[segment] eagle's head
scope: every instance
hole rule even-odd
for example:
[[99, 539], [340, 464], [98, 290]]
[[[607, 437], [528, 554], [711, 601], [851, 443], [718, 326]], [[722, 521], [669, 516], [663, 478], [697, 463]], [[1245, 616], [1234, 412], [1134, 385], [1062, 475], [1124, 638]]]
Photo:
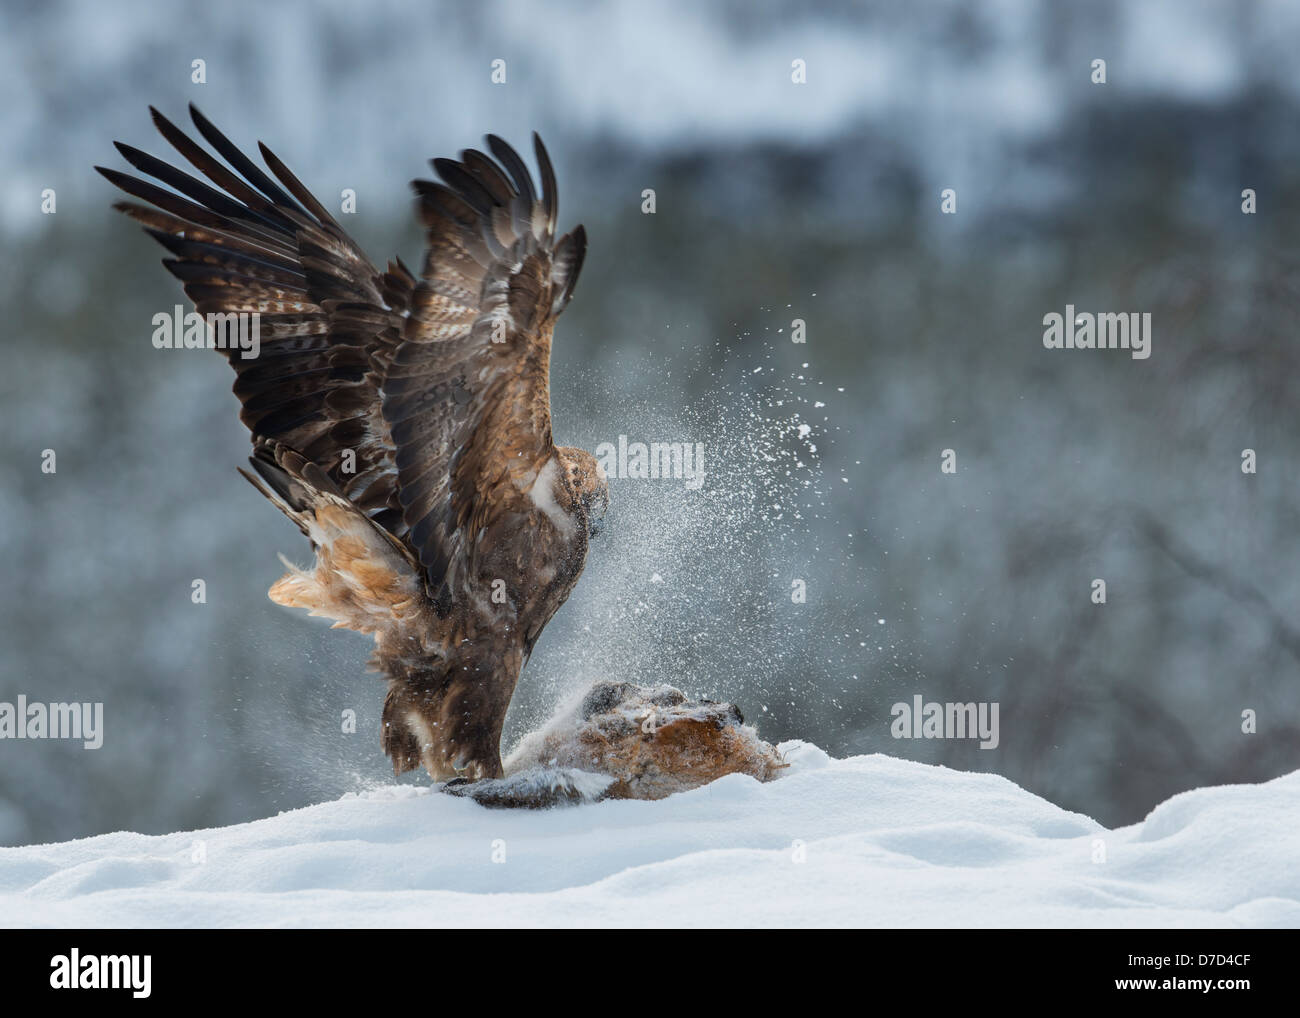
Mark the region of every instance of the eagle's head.
[[609, 493], [608, 482], [605, 472], [595, 457], [585, 450], [573, 447], [565, 447], [558, 450], [579, 505], [586, 521], [589, 536], [595, 536], [601, 528], [601, 523], [609, 505]]

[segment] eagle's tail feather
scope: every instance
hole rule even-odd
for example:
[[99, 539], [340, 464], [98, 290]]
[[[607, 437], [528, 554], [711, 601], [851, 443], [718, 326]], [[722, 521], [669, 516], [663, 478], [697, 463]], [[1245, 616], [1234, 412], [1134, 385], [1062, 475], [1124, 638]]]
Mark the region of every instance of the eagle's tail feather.
[[419, 572], [402, 546], [346, 498], [320, 467], [284, 444], [259, 438], [250, 462], [257, 476], [241, 469], [240, 473], [309, 537], [317, 557], [313, 567], [304, 569], [285, 562], [288, 572], [270, 588], [269, 598], [282, 606], [306, 608], [311, 615], [331, 618], [339, 626], [374, 635], [382, 642], [396, 640], [426, 607]]

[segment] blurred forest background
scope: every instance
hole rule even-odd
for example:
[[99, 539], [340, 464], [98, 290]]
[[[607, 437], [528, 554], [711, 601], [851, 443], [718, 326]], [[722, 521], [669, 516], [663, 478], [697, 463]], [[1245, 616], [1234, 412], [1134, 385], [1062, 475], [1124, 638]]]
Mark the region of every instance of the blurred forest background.
[[[585, 222], [591, 246], [576, 297], [559, 324], [552, 375], [557, 439], [586, 447], [617, 439], [704, 442], [708, 477], [697, 493], [671, 482], [614, 480], [611, 516], [575, 594], [547, 630], [525, 674], [507, 726], [512, 739], [597, 678], [667, 683], [740, 704], [767, 739], [807, 738], [835, 755], [880, 752], [999, 774], [1110, 825], [1135, 822], [1163, 797], [1199, 785], [1267, 779], [1300, 766], [1300, 543], [1297, 305], [1300, 217], [1300, 7], [1290, 2], [864, 2], [466, 3], [161, 4], [7, 0], [0, 15], [0, 232], [6, 368], [1, 375], [0, 700], [104, 701], [105, 745], [0, 741], [0, 845], [126, 829], [161, 832], [238, 822], [392, 780], [377, 737], [383, 686], [364, 671], [370, 641], [270, 604], [277, 550], [306, 562], [302, 537], [234, 473], [248, 451], [228, 368], [215, 353], [154, 351], [150, 318], [183, 299], [152, 241], [109, 207], [119, 196], [91, 166], [124, 168], [113, 139], [173, 157], [148, 120], [149, 102], [180, 124], [191, 100], [247, 151], [261, 138], [329, 205], [353, 187], [358, 213], [342, 219], [375, 261], [421, 258], [407, 181], [493, 130], [523, 149], [536, 128], [558, 164], [561, 226]], [[1044, 350], [1042, 317], [1070, 302], [1080, 310], [1152, 312], [1153, 355]], [[890, 705], [913, 697], [1001, 703], [1001, 745], [891, 739]], [[958, 214], [940, 214], [942, 189], [957, 190]], [[1093, 578], [1107, 580], [1108, 604], [1090, 603]], [[1258, 214], [1241, 214], [1242, 189], [1257, 190]], [[957, 451], [958, 473], [940, 474], [942, 449]], [[1258, 474], [1242, 474], [1242, 449], [1257, 450]], [[43, 189], [57, 191], [57, 213], [40, 214]], [[192, 579], [207, 581], [207, 604], [191, 603]], [[641, 214], [643, 189], [656, 190], [657, 214]], [[57, 474], [40, 472], [44, 449], [57, 450]], [[793, 59], [807, 61], [807, 84], [791, 83]], [[790, 342], [794, 318], [807, 322], [807, 344]], [[206, 60], [206, 84], [191, 83], [192, 60]], [[506, 84], [490, 81], [492, 60], [506, 60]], [[1107, 83], [1090, 81], [1095, 58], [1107, 60]], [[1242, 734], [1245, 709], [1257, 711], [1258, 734]], [[357, 733], [341, 732], [342, 711], [357, 711]], [[791, 602], [793, 580], [807, 582], [807, 603]]]

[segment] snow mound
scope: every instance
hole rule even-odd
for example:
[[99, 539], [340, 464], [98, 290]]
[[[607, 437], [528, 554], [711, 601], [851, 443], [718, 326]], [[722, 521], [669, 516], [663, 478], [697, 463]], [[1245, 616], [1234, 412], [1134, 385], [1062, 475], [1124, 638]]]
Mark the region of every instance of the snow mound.
[[669, 926], [865, 925], [870, 926], [1298, 926], [1300, 915], [1300, 770], [1261, 785], [1196, 789], [1163, 802], [1142, 823], [1114, 831], [1052, 805], [996, 775], [967, 773], [875, 755], [835, 760], [806, 742], [779, 746], [787, 767], [779, 780], [766, 783], [738, 773], [658, 801], [614, 800], [554, 810], [496, 810], [430, 789], [386, 788], [232, 827], [162, 836], [117, 833], [61, 844], [0, 849], [0, 924], [8, 926]]

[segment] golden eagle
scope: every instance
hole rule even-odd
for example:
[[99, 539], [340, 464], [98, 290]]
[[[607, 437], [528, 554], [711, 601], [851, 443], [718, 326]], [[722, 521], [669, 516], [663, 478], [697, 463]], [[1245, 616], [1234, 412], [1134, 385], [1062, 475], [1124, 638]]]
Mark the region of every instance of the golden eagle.
[[121, 142], [115, 147], [134, 168], [159, 183], [96, 166], [110, 182], [146, 204], [116, 203], [172, 254], [162, 263], [180, 280], [200, 315], [257, 314], [261, 349], [252, 359], [226, 348], [253, 448], [249, 481], [301, 528], [316, 552], [312, 569], [290, 569], [270, 590], [270, 598], [375, 637], [372, 665], [388, 681], [381, 740], [397, 774], [423, 765], [434, 779], [501, 777], [500, 740], [503, 720], [522, 669], [545, 625], [569, 596], [585, 564], [589, 539], [608, 506], [608, 481], [591, 453], [553, 443], [548, 389], [553, 325], [573, 293], [587, 246], [583, 226], [557, 238], [557, 189], [552, 165], [539, 137], [533, 135], [541, 193], [518, 153], [496, 135], [486, 139], [491, 156], [475, 149], [431, 163], [443, 182], [413, 182], [428, 245], [419, 277], [396, 258], [381, 273], [321, 204], [265, 145], [259, 145], [269, 176], [191, 105], [194, 126], [219, 159], [151, 107], [159, 132], [208, 182]]

